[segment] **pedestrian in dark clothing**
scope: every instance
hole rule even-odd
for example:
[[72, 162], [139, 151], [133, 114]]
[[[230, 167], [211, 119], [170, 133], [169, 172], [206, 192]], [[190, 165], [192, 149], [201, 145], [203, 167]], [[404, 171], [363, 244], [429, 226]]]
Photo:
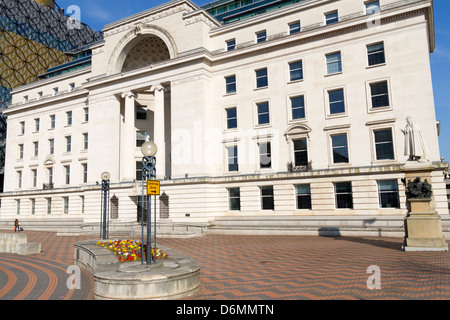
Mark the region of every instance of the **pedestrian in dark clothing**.
[[20, 233], [20, 229], [18, 228], [20, 228], [19, 224], [20, 226], [18, 219], [15, 219], [14, 228], [14, 232], [15, 232], [19, 231]]

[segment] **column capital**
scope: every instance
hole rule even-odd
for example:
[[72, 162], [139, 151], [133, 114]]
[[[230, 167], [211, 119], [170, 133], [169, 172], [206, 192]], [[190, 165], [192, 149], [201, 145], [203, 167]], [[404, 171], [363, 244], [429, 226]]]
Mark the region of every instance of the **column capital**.
[[121, 95], [122, 98], [135, 98], [136, 96], [136, 94], [130, 91], [126, 91], [128, 92], [123, 92]]
[[156, 91], [160, 91], [164, 92], [165, 88], [161, 85], [159, 84], [157, 85], [152, 85], [150, 88], [150, 92], [154, 93], [152, 92]]

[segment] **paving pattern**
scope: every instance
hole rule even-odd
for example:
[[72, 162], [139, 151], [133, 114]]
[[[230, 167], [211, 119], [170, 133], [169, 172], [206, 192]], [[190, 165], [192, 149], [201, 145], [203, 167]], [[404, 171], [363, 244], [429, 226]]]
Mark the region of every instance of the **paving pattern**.
[[[185, 239], [160, 239], [159, 243], [170, 247], [196, 259], [201, 264], [201, 289], [199, 293], [185, 300], [357, 300], [399, 299], [403, 300], [450, 299], [450, 252], [403, 252], [401, 248], [402, 240], [394, 238], [362, 238], [344, 237], [338, 238], [299, 236], [241, 236], [207, 235], [202, 237]], [[67, 268], [72, 264], [74, 242], [88, 239], [88, 237], [57, 237], [55, 233], [26, 231], [29, 242], [41, 242], [42, 254], [30, 256], [22, 256], [11, 254], [0, 254], [0, 300], [93, 300], [93, 276], [82, 270], [81, 289], [68, 289], [67, 280], [69, 276]]]

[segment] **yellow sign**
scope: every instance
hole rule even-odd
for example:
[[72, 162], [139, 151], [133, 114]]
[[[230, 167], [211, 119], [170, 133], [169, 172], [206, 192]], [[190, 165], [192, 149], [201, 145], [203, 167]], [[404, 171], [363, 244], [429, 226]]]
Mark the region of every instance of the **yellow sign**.
[[160, 181], [152, 180], [147, 180], [147, 195], [160, 195]]

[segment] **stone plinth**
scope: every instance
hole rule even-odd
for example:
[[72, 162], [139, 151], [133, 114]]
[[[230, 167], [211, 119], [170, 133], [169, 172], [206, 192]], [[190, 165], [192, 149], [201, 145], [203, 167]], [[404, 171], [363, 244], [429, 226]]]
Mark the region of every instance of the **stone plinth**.
[[22, 243], [18, 245], [18, 252], [16, 252], [20, 255], [30, 255], [37, 254], [41, 253], [41, 243]]
[[114, 253], [105, 248], [96, 245], [97, 241], [85, 241], [74, 244], [74, 263], [92, 273], [94, 277], [94, 297], [98, 300], [160, 300], [177, 299], [193, 295], [200, 290], [200, 267], [196, 261], [170, 248], [158, 245], [159, 249], [168, 255], [168, 259], [162, 259], [151, 265], [142, 264], [141, 261], [120, 263]]
[[448, 246], [442, 232], [442, 226], [441, 219], [437, 212], [431, 209], [431, 199], [408, 199], [411, 210], [405, 219], [405, 237], [403, 251], [448, 251]]

